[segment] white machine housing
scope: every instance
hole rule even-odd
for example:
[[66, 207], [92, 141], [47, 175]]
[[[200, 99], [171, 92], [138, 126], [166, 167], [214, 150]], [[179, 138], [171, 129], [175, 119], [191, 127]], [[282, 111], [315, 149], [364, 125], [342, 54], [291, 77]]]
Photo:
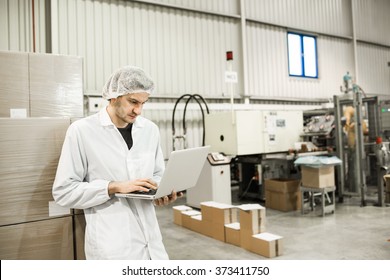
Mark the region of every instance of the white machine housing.
[[240, 155], [258, 154], [288, 151], [290, 148], [294, 148], [294, 143], [300, 141], [300, 136], [303, 130], [303, 111], [263, 111], [257, 110], [255, 111], [238, 111], [209, 114], [205, 116], [205, 145], [211, 145], [211, 152], [222, 152], [226, 154], [235, 156]]
[[230, 158], [219, 153], [213, 153], [209, 154], [195, 187], [191, 188], [186, 191], [186, 199], [187, 205], [197, 208], [200, 208], [200, 203], [206, 201], [212, 201], [227, 204], [232, 204], [231, 192], [230, 163]]

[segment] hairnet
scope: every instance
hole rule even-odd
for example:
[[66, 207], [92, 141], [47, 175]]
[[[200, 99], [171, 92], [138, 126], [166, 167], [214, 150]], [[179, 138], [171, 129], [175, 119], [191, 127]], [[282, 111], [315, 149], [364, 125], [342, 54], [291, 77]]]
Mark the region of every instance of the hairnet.
[[104, 86], [102, 94], [103, 98], [109, 100], [109, 99], [128, 94], [135, 93], [145, 92], [151, 94], [154, 89], [154, 84], [151, 78], [140, 68], [132, 66], [125, 66], [115, 71], [108, 80]]

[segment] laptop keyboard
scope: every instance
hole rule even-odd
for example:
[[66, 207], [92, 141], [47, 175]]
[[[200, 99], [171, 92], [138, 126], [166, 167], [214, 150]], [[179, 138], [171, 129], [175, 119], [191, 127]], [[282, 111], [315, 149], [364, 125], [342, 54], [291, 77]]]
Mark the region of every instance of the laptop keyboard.
[[143, 191], [139, 191], [131, 192], [134, 194], [139, 194], [152, 195], [156, 194], [156, 191], [158, 190], [154, 189], [150, 189], [150, 191], [148, 192]]

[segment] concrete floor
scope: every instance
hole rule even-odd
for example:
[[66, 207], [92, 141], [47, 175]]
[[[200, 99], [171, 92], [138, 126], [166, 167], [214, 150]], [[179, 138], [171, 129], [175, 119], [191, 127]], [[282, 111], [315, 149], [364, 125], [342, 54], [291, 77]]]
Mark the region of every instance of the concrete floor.
[[[346, 198], [343, 203], [336, 204], [335, 214], [328, 214], [323, 217], [314, 212], [302, 215], [300, 211], [283, 212], [266, 208], [266, 231], [284, 237], [284, 254], [274, 259], [287, 260], [390, 260], [390, 207], [377, 207], [372, 204], [368, 203], [366, 207], [360, 207], [360, 202], [358, 198]], [[177, 205], [185, 205], [186, 201], [185, 195], [172, 205], [163, 207], [157, 207], [157, 214], [166, 249], [171, 260], [245, 260], [268, 259], [236, 246], [225, 243], [181, 227], [173, 223], [173, 213], [172, 206]], [[233, 192], [233, 205], [248, 203], [259, 203], [264, 206], [261, 201], [236, 201], [236, 196]]]

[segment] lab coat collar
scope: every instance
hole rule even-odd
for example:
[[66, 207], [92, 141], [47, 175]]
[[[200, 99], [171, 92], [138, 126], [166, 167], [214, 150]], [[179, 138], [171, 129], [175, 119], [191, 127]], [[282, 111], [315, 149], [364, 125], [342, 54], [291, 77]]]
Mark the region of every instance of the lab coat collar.
[[[101, 109], [98, 114], [99, 114], [99, 119], [102, 126], [115, 126], [112, 121], [107, 111], [107, 107], [105, 107]], [[143, 117], [139, 116], [138, 116], [135, 121], [133, 125], [133, 127], [143, 127], [145, 123], [145, 119]]]

